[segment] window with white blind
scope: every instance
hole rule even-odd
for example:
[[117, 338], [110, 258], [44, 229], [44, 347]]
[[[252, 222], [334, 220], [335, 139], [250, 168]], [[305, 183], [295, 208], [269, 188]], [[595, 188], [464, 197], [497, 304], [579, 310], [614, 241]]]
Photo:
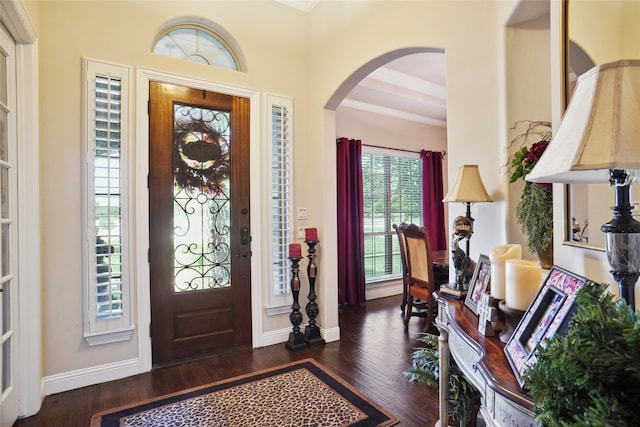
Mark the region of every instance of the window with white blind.
[[288, 258], [288, 246], [293, 240], [293, 190], [292, 181], [293, 116], [292, 99], [273, 95], [265, 95], [265, 110], [268, 117], [265, 121], [268, 125], [268, 146], [270, 151], [268, 168], [270, 172], [270, 187], [266, 194], [270, 194], [271, 214], [269, 227], [270, 237], [269, 263], [271, 267], [269, 299], [268, 307], [279, 307], [290, 303], [290, 287], [289, 283], [291, 277], [290, 262]]
[[128, 209], [127, 191], [129, 134], [130, 68], [86, 59], [84, 63], [84, 111], [85, 141], [84, 182], [86, 191], [83, 199], [84, 217], [84, 243], [85, 257], [84, 268], [86, 288], [86, 305], [85, 339], [92, 345], [129, 339], [133, 332], [130, 313], [131, 304], [128, 261], [129, 254], [127, 221]]
[[364, 211], [365, 275], [367, 283], [389, 279], [401, 275], [402, 269], [398, 241], [393, 224], [422, 222], [422, 206], [421, 161], [418, 154], [395, 150], [386, 150], [363, 146], [362, 160]]

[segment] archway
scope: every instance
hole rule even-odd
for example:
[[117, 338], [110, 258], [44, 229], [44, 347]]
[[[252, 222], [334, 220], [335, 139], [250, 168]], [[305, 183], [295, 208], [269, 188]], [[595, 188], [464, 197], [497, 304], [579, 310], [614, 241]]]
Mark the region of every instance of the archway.
[[[336, 137], [345, 137], [362, 139], [364, 144], [376, 148], [383, 148], [399, 155], [413, 155], [417, 157], [421, 149], [440, 151], [446, 151], [447, 138], [446, 131], [446, 117], [445, 54], [443, 49], [429, 48], [406, 48], [389, 52], [373, 59], [355, 70], [336, 90], [325, 105], [326, 109], [334, 111]], [[398, 280], [387, 280], [367, 288], [367, 299], [383, 297], [402, 293], [402, 288]], [[418, 60], [421, 57], [437, 57], [433, 64], [440, 68], [441, 76], [429, 82], [429, 74], [409, 68], [413, 57]], [[415, 66], [429, 67], [430, 61], [417, 61]], [[446, 186], [448, 169], [444, 168], [444, 181]], [[389, 100], [391, 95], [400, 99], [397, 103]], [[384, 98], [381, 103], [375, 99], [380, 96]]]

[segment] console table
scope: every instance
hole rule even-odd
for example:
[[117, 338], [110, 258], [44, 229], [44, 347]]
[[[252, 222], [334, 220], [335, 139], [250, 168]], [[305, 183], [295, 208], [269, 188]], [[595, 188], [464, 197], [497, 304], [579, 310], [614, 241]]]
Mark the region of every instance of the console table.
[[447, 425], [441, 421], [447, 419], [447, 403], [449, 360], [449, 355], [453, 356], [461, 370], [482, 395], [480, 413], [487, 426], [504, 427], [532, 427], [540, 425], [534, 420], [533, 402], [521, 389], [514, 375], [503, 351], [504, 345], [498, 337], [486, 337], [477, 331], [478, 317], [461, 301], [435, 292], [434, 296], [438, 304], [438, 313], [436, 317], [436, 325], [440, 333], [439, 340], [439, 367], [440, 371], [439, 394], [440, 398], [439, 407], [440, 423]]

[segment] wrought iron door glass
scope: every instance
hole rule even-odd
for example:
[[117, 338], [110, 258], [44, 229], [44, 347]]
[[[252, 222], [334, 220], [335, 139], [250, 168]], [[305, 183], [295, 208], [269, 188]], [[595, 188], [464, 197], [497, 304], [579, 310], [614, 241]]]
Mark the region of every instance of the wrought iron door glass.
[[227, 287], [231, 286], [230, 225], [230, 113], [175, 103], [174, 108], [173, 164], [174, 182], [174, 256], [175, 292], [179, 292]]

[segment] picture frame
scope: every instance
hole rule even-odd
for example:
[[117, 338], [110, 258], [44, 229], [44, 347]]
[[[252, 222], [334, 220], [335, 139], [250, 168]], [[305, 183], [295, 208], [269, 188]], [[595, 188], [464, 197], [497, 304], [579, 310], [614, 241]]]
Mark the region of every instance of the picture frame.
[[544, 345], [545, 340], [552, 338], [554, 335], [564, 333], [574, 312], [573, 306], [577, 291], [587, 282], [585, 278], [554, 265], [551, 269], [529, 307], [504, 347], [505, 354], [518, 382], [521, 387], [525, 386], [523, 378], [525, 371], [536, 363], [539, 348]]
[[480, 254], [477, 264], [470, 282], [467, 294], [465, 298], [465, 304], [474, 314], [478, 315], [478, 305], [482, 295], [490, 289], [491, 264], [488, 255]]

